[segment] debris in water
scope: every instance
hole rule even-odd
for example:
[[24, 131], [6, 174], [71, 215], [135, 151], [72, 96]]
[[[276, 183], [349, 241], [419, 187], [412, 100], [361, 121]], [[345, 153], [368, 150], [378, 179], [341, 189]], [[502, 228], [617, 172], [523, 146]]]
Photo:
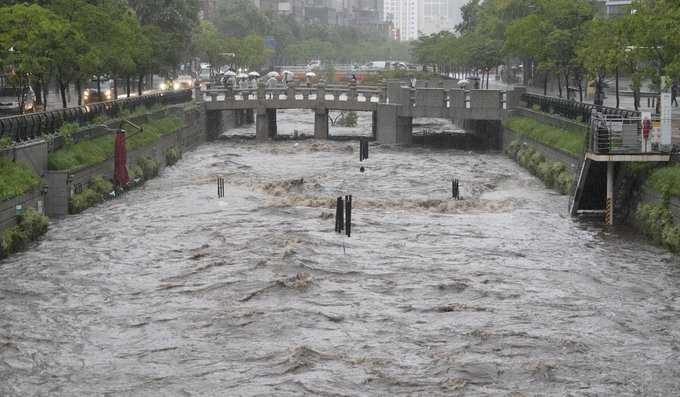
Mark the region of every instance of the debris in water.
[[293, 276], [282, 279], [277, 280], [271, 283], [265, 287], [250, 293], [237, 301], [242, 302], [246, 302], [259, 295], [273, 288], [278, 287], [282, 287], [292, 289], [296, 289], [300, 290], [305, 289], [310, 286], [312, 282], [312, 278], [310, 274], [305, 272], [301, 272]]
[[464, 312], [462, 311], [470, 312], [468, 311], [478, 312], [491, 311], [486, 308], [457, 303], [453, 303], [436, 307], [430, 310], [441, 313], [450, 312]]

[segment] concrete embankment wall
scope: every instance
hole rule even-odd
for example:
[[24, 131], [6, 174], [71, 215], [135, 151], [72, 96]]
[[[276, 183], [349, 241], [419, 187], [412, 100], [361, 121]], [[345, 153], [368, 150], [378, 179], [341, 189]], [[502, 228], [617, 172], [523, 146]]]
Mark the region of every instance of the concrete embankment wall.
[[578, 171], [579, 159], [571, 154], [562, 150], [544, 144], [531, 138], [504, 127], [502, 132], [503, 146], [503, 150], [506, 151], [509, 147], [511, 143], [516, 141], [521, 143], [521, 144], [530, 146], [544, 155], [548, 159], [552, 161], [558, 161], [566, 165], [572, 171], [575, 176]]
[[[24, 207], [31, 207], [51, 217], [67, 215], [68, 211], [68, 202], [77, 185], [85, 187], [94, 176], [100, 175], [110, 179], [113, 175], [113, 157], [104, 162], [72, 171], [48, 171], [48, 154], [64, 145], [60, 137], [52, 136], [44, 139], [1, 151], [0, 155], [9, 159], [19, 161], [31, 167], [43, 180], [43, 187], [34, 190], [23, 195], [0, 203], [0, 231], [16, 224], [16, 208], [19, 204]], [[207, 141], [205, 113], [200, 107], [188, 105], [173, 105], [148, 114], [132, 118], [133, 123], [139, 124], [169, 116], [174, 116], [183, 120], [183, 126], [175, 132], [161, 136], [159, 140], [148, 146], [131, 150], [128, 154], [128, 164], [133, 164], [142, 157], [150, 157], [158, 161], [161, 166], [165, 165], [165, 152], [174, 146], [184, 153]], [[112, 133], [101, 126], [89, 126], [73, 133], [74, 141], [93, 138]], [[231, 112], [223, 112], [223, 125], [230, 127], [234, 125], [234, 118]], [[119, 126], [120, 120], [112, 120], [104, 123], [112, 128]]]

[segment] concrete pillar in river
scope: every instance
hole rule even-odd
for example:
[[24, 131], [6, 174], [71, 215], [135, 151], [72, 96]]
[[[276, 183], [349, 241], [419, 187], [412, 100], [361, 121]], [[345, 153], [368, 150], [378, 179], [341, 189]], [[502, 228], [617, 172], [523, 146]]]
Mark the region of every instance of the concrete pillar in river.
[[275, 137], [277, 129], [276, 124], [276, 109], [264, 109], [258, 109], [256, 116], [256, 138], [258, 141], [262, 141], [271, 139]]
[[208, 140], [212, 140], [217, 138], [224, 131], [224, 127], [222, 111], [207, 111], [206, 114], [206, 135]]
[[378, 104], [378, 108], [376, 114], [376, 138], [379, 143], [388, 144], [410, 144], [412, 140], [412, 118], [399, 116], [399, 110], [400, 106], [395, 104]]
[[246, 109], [245, 112], [245, 122], [249, 124], [252, 124], [254, 121], [255, 123], [255, 110], [253, 109]]
[[328, 116], [329, 112], [328, 109], [323, 108], [321, 109], [315, 109], [314, 135], [316, 139], [328, 139], [329, 133], [329, 125]]

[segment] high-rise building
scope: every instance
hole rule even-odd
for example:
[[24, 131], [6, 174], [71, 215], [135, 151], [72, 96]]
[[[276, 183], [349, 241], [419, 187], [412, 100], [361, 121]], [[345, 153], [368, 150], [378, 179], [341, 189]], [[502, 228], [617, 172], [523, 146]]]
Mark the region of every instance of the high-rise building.
[[384, 19], [392, 22], [395, 30], [394, 37], [398, 37], [403, 41], [416, 39], [422, 35], [428, 35], [434, 33], [453, 30], [456, 24], [460, 22], [461, 17], [460, 12], [460, 7], [464, 5], [468, 0], [384, 0]]
[[402, 41], [414, 40], [418, 38], [418, 33], [419, 29], [418, 22], [418, 0], [384, 0], [384, 17], [386, 21], [391, 22], [394, 30], [394, 37], [398, 37]]
[[216, 0], [199, 0], [199, 4], [200, 8], [199, 13], [199, 18], [201, 19], [205, 19], [212, 15], [215, 12], [216, 8]]
[[465, 4], [466, 0], [419, 0], [418, 19], [418, 23], [420, 35], [427, 35], [443, 31], [449, 31], [453, 30], [456, 24], [460, 22], [460, 7]]
[[605, 3], [606, 11], [606, 15], [612, 17], [619, 16], [623, 15], [625, 11], [627, 6], [629, 6], [632, 2], [632, 0], [607, 0]]

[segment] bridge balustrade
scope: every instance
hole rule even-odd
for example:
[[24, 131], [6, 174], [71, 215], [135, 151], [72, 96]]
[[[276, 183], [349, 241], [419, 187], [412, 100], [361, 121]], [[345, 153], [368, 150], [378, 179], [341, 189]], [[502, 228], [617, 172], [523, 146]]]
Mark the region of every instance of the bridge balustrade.
[[[214, 87], [203, 92], [203, 99], [208, 102], [222, 102], [234, 104], [240, 103], [245, 106], [247, 101], [260, 101], [269, 102], [272, 107], [278, 106], [275, 102], [286, 101], [314, 101], [337, 102], [357, 102], [380, 103], [385, 101], [385, 89], [377, 86], [347, 86], [335, 85], [325, 86], [321, 85], [312, 87], [302, 86], [295, 86], [270, 88], [260, 87], [256, 89], [242, 89], [226, 87]], [[252, 102], [249, 106], [256, 106]]]

